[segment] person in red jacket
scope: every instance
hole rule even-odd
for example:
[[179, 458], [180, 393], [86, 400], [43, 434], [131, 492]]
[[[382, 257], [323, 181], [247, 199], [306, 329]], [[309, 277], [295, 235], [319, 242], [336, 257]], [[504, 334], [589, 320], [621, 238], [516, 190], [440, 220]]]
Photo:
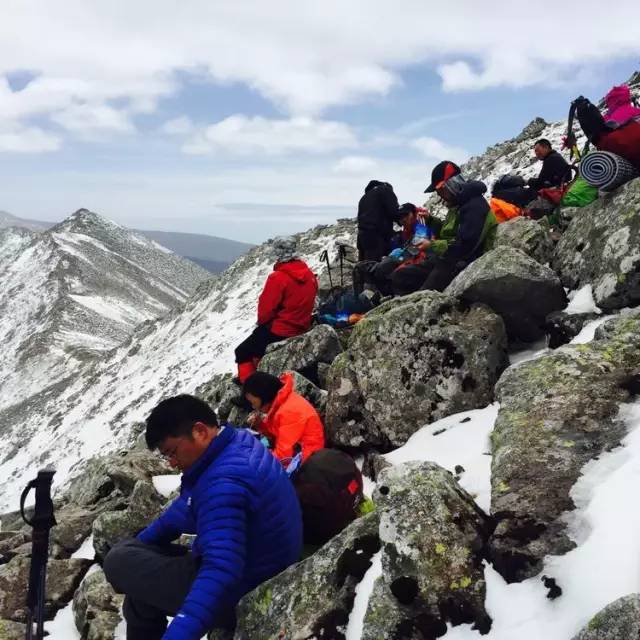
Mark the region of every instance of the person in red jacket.
[[268, 373], [259, 371], [253, 374], [243, 383], [243, 395], [253, 408], [254, 412], [248, 421], [251, 427], [258, 431], [269, 440], [274, 456], [286, 467], [299, 450], [302, 455], [303, 464], [312, 454], [325, 446], [324, 428], [320, 417], [315, 408], [303, 397], [294, 391], [294, 381], [291, 373], [285, 373], [279, 378]]
[[310, 328], [318, 285], [316, 277], [306, 264], [297, 257], [295, 239], [289, 238], [276, 238], [273, 242], [272, 249], [276, 262], [272, 272], [268, 277], [258, 302], [257, 319], [257, 328], [235, 350], [235, 356], [238, 369], [238, 380], [241, 384], [255, 371], [269, 344], [304, 333]]

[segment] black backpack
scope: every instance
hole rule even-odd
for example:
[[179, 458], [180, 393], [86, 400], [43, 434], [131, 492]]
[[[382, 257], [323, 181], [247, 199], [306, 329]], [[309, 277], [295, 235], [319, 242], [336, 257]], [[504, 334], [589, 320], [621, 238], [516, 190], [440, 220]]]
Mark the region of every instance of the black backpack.
[[333, 449], [321, 449], [310, 456], [293, 478], [293, 483], [302, 509], [304, 540], [305, 544], [322, 545], [341, 531], [357, 517], [357, 509], [363, 498], [362, 489], [363, 485], [361, 473], [352, 458], [344, 452]]

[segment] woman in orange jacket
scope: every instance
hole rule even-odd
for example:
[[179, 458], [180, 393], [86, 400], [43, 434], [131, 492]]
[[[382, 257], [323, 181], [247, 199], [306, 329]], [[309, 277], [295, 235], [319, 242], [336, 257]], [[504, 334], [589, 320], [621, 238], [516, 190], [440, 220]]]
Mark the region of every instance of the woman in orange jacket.
[[297, 444], [301, 450], [303, 463], [312, 453], [325, 447], [324, 429], [322, 422], [315, 408], [303, 397], [294, 391], [294, 382], [292, 374], [286, 373], [279, 378], [265, 372], [256, 372], [247, 378], [243, 386], [243, 394], [254, 410], [249, 422], [252, 427], [268, 438], [272, 446], [272, 453], [286, 466], [298, 451]]

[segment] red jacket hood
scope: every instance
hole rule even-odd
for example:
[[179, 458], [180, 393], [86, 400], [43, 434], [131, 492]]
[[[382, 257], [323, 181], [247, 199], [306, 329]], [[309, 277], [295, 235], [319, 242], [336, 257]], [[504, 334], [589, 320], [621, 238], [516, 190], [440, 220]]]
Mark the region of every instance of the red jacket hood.
[[605, 97], [606, 104], [609, 111], [613, 110], [631, 103], [631, 93], [629, 87], [625, 85], [620, 85], [618, 86], [614, 86]]
[[302, 283], [308, 282], [316, 277], [306, 264], [306, 263], [300, 260], [291, 261], [280, 263], [276, 263], [274, 266], [274, 271], [282, 272], [286, 274], [296, 281]]

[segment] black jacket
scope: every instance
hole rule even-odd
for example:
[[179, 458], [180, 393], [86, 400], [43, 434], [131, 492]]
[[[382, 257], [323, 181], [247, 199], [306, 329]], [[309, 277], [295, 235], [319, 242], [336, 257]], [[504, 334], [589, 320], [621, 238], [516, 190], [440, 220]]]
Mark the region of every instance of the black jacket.
[[382, 238], [386, 242], [390, 242], [393, 232], [393, 225], [398, 213], [399, 203], [391, 185], [383, 182], [371, 180], [365, 189], [365, 193], [359, 201], [357, 218], [359, 235], [374, 235]]
[[528, 185], [537, 190], [544, 188], [554, 187], [558, 187], [571, 180], [572, 174], [571, 167], [559, 152], [552, 150], [543, 161], [543, 165], [538, 178], [533, 178], [528, 181]]

